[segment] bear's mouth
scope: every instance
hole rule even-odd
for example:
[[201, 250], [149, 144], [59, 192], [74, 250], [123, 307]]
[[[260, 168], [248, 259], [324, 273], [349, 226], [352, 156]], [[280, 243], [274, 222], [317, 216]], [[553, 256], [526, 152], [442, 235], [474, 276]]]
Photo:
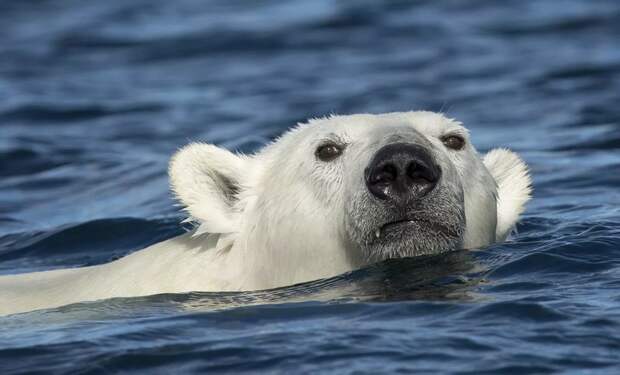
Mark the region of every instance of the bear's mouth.
[[458, 233], [455, 229], [440, 223], [426, 220], [405, 218], [389, 222], [384, 224], [375, 231], [374, 235], [376, 239], [387, 236], [393, 233], [401, 233], [408, 230], [416, 231], [423, 230], [428, 230], [432, 232], [443, 234], [450, 237], [457, 237]]

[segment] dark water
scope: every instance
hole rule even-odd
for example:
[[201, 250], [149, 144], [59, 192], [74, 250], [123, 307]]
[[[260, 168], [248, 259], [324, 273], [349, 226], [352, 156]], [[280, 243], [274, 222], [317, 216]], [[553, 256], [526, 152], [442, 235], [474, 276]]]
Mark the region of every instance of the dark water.
[[502, 145], [519, 151], [532, 167], [536, 194], [512, 241], [473, 252], [426, 259], [392, 261], [336, 278], [269, 292], [234, 294], [198, 293], [112, 300], [0, 318], [0, 372], [85, 373], [157, 371], [163, 373], [225, 371], [372, 373], [382, 372], [521, 373], [620, 373], [620, 4], [616, 1], [430, 1], [424, 2], [318, 1], [258, 2], [232, 1], [3, 1], [0, 10], [0, 274], [103, 263], [182, 232], [180, 217], [167, 189], [166, 164], [172, 151], [191, 140], [205, 140], [243, 151], [253, 151], [299, 120], [331, 113], [381, 112], [414, 109], [441, 110], [467, 124], [480, 151]]

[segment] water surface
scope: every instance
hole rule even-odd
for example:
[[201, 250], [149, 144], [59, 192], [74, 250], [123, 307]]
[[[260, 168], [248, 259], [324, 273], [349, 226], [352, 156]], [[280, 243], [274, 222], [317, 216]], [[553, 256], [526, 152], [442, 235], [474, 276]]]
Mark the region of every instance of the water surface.
[[534, 178], [535, 197], [510, 241], [481, 250], [434, 258], [391, 261], [338, 277], [274, 291], [236, 294], [200, 293], [102, 301], [0, 318], [0, 372], [84, 373], [157, 371], [163, 373], [218, 371], [323, 372], [346, 373], [411, 372], [485, 373], [620, 372], [620, 7], [617, 1], [420, 1], [410, 2], [268, 1], [257, 4], [239, 1], [27, 1], [0, 3], [0, 273], [6, 274], [103, 263], [183, 232], [181, 216], [169, 193], [166, 172], [168, 158], [177, 148], [191, 140], [205, 140], [239, 151], [252, 152], [302, 119], [334, 113], [382, 112], [415, 109], [439, 110], [465, 123], [481, 153], [498, 146], [515, 148], [530, 165]]

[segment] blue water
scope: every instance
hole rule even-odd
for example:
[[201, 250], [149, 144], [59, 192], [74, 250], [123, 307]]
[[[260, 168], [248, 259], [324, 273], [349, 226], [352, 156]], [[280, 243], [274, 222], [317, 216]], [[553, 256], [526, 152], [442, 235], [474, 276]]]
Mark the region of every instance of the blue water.
[[250, 293], [196, 293], [94, 302], [0, 318], [0, 373], [206, 372], [357, 373], [397, 372], [462, 373], [620, 373], [620, 3], [616, 1], [393, 1], [163, 1], [22, 1], [0, 2], [0, 274], [6, 274], [104, 263], [183, 232], [181, 216], [168, 191], [166, 168], [170, 154], [190, 140], [207, 140], [239, 151], [252, 152], [302, 119], [334, 113], [381, 112], [415, 109], [440, 110], [466, 123], [481, 152], [499, 145], [516, 149], [532, 167], [535, 195], [512, 240], [489, 248], [431, 258], [390, 261], [342, 276], [274, 291]]

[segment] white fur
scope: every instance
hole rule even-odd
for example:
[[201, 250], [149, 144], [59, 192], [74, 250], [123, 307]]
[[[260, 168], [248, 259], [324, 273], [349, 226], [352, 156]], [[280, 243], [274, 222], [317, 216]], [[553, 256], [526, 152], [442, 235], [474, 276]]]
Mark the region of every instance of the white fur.
[[195, 143], [187, 146], [180, 152], [174, 155], [170, 163], [169, 173], [172, 190], [183, 204], [191, 220], [202, 223], [214, 233], [228, 233], [233, 231], [237, 226], [238, 215], [231, 209], [232, 203], [224, 192], [226, 183], [223, 178], [230, 179], [237, 183], [243, 176], [244, 166], [244, 158], [233, 154], [229, 151], [209, 144]]
[[[504, 239], [516, 222], [530, 196], [530, 180], [525, 164], [511, 151], [494, 149], [482, 159], [471, 144], [467, 130], [459, 123], [432, 112], [407, 112], [376, 115], [334, 116], [299, 125], [256, 154], [251, 156], [237, 155], [213, 145], [198, 143], [187, 145], [172, 158], [169, 172], [172, 189], [197, 229], [192, 232], [154, 245], [113, 262], [98, 266], [50, 271], [0, 277], [0, 315], [102, 299], [195, 291], [233, 291], [267, 289], [337, 275], [368, 264], [368, 260], [351, 241], [345, 222], [364, 217], [364, 212], [349, 213], [351, 202], [362, 201], [367, 192], [363, 183], [363, 171], [379, 145], [389, 141], [390, 137], [421, 133], [443, 167], [447, 188], [463, 190], [466, 224], [462, 245], [466, 249], [484, 246]], [[342, 158], [330, 163], [317, 162], [313, 150], [328, 138], [348, 145]], [[446, 150], [439, 138], [448, 133], [459, 134], [467, 140], [467, 147], [461, 151]]]
[[497, 183], [497, 216], [496, 241], [503, 241], [510, 233], [522, 212], [524, 211], [525, 205], [531, 198], [531, 180], [527, 166], [518, 155], [511, 151], [506, 149], [494, 149], [485, 155], [483, 161], [485, 165]]

